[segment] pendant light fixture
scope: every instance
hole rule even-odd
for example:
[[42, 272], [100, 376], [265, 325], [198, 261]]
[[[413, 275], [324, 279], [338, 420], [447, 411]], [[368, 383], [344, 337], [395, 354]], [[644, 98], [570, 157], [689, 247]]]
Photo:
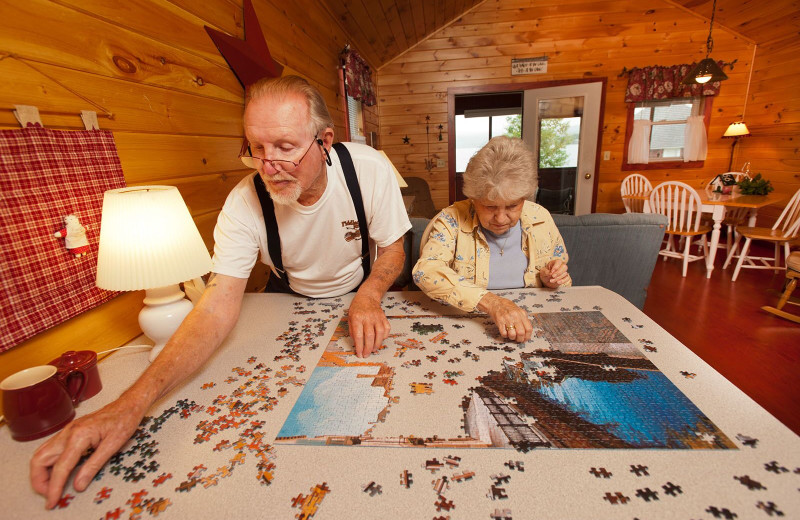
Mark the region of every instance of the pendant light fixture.
[[728, 77], [714, 60], [709, 56], [713, 48], [712, 32], [716, 8], [716, 0], [713, 3], [708, 37], [706, 42], [707, 52], [706, 57], [695, 66], [692, 70], [681, 82], [685, 84], [704, 84], [710, 82], [722, 81], [728, 79]]
[[756, 53], [757, 45], [754, 45], [753, 54], [750, 65], [750, 70], [742, 112], [741, 120], [730, 124], [724, 133], [722, 137], [725, 138], [733, 139], [728, 171], [732, 171], [735, 147], [740, 139], [745, 137], [749, 137], [751, 134], [744, 121], [746, 107], [749, 96], [749, 90], [752, 78], [754, 67], [754, 62]]

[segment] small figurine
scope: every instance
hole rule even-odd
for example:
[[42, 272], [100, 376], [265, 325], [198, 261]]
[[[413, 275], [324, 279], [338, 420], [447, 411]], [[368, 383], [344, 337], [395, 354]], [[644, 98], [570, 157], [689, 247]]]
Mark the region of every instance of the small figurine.
[[69, 252], [75, 255], [75, 257], [80, 257], [88, 254], [90, 250], [88, 239], [86, 237], [86, 228], [80, 224], [78, 217], [74, 215], [66, 215], [64, 219], [65, 228], [54, 233], [55, 238], [65, 238], [65, 246]]

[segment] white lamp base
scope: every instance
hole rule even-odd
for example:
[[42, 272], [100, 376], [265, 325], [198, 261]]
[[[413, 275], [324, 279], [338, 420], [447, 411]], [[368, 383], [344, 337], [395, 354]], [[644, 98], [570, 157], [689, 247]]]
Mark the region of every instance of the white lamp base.
[[145, 307], [140, 311], [138, 318], [139, 324], [145, 335], [155, 343], [149, 357], [150, 362], [154, 361], [166, 343], [175, 332], [193, 307], [192, 303], [186, 299], [178, 284], [159, 288], [146, 290], [146, 296], [144, 300]]

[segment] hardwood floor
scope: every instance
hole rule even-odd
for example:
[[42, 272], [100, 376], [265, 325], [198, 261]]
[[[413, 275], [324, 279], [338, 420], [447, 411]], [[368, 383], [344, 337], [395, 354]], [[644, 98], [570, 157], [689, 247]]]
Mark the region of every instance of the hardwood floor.
[[[783, 288], [784, 274], [766, 270], [742, 270], [736, 282], [731, 282], [733, 266], [723, 271], [724, 249], [717, 254], [716, 267], [710, 279], [705, 278], [705, 268], [700, 261], [689, 264], [687, 278], [681, 277], [681, 263], [677, 260], [658, 260], [652, 277], [644, 312], [650, 317], [793, 431], [800, 435], [800, 325], [774, 316], [760, 309], [763, 304], [775, 306]], [[800, 313], [800, 306], [786, 305], [789, 312]], [[797, 301], [800, 291], [796, 291], [793, 300]]]

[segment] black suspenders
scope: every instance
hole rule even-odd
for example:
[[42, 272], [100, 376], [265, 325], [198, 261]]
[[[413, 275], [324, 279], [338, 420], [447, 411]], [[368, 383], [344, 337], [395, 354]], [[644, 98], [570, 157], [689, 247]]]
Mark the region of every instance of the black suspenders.
[[[273, 281], [274, 277], [270, 276], [270, 281], [267, 286], [267, 292], [293, 292], [289, 286], [283, 265], [279, 232], [274, 210], [273, 202], [260, 175], [256, 174], [254, 178], [254, 184], [261, 206], [266, 228], [268, 252], [278, 275], [278, 280]], [[345, 179], [357, 216], [362, 247], [361, 257], [364, 274], [361, 284], [370, 275], [369, 236], [363, 202], [353, 162], [348, 150], [342, 143], [337, 143], [332, 146], [336, 151], [343, 169]]]

